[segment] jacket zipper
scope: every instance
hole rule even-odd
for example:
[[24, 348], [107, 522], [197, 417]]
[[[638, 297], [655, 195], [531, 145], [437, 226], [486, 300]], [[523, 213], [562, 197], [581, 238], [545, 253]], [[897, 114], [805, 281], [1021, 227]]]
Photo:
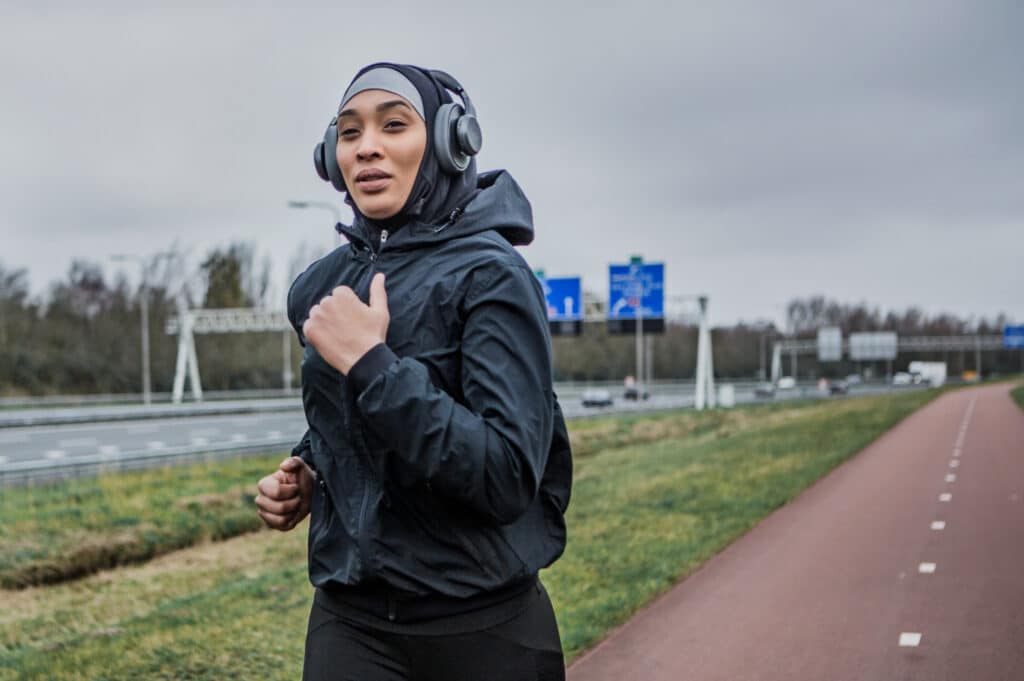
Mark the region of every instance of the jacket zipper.
[[370, 258], [371, 262], [375, 262], [378, 256], [382, 250], [389, 236], [389, 233], [386, 229], [381, 231], [378, 249], [379, 250], [375, 251], [370, 247]]
[[[369, 542], [365, 528], [371, 481], [374, 476], [369, 461], [364, 461], [363, 466], [364, 477], [363, 484], [363, 492], [360, 506], [359, 519], [357, 528], [358, 538], [358, 544], [362, 560], [363, 578], [369, 578], [371, 571], [371, 558]], [[361, 433], [356, 437], [355, 429], [349, 424], [348, 430], [350, 441], [358, 446], [365, 443], [365, 436]], [[387, 241], [388, 235], [387, 230], [382, 230], [380, 238], [380, 247]], [[378, 254], [370, 248], [370, 256], [371, 262], [375, 262]], [[368, 458], [369, 453], [366, 448], [362, 447]], [[371, 264], [371, 281], [374, 268]], [[353, 412], [355, 412], [353, 403]]]

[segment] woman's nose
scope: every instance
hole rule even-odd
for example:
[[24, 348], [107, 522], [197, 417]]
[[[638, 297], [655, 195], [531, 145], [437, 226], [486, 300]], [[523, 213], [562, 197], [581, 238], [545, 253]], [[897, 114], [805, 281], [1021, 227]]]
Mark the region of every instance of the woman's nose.
[[382, 157], [382, 151], [380, 143], [380, 137], [372, 132], [366, 131], [360, 137], [360, 143], [356, 153], [359, 160], [364, 161]]

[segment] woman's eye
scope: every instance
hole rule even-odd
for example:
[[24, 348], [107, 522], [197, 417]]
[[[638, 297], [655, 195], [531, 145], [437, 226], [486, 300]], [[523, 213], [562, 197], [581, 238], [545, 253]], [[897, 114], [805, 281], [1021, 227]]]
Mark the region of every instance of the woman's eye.
[[385, 125], [385, 129], [400, 129], [406, 127], [407, 124], [403, 121], [397, 120], [388, 121]]
[[359, 130], [355, 128], [344, 128], [339, 132], [339, 136], [348, 138], [358, 134]]

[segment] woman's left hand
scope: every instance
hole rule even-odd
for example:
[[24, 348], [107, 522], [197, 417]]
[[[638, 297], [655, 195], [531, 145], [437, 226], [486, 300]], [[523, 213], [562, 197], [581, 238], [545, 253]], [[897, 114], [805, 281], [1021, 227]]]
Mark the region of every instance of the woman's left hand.
[[352, 366], [368, 351], [385, 340], [390, 320], [384, 274], [378, 272], [373, 278], [370, 286], [369, 305], [364, 305], [351, 288], [344, 286], [338, 287], [311, 308], [302, 330], [305, 337], [328, 363], [343, 374], [347, 375]]

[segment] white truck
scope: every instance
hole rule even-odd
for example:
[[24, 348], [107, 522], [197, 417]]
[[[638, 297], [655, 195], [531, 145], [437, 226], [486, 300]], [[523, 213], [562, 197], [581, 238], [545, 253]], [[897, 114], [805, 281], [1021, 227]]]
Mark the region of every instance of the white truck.
[[909, 363], [908, 371], [913, 377], [913, 381], [915, 384], [927, 382], [930, 386], [937, 387], [945, 383], [947, 376], [947, 366], [945, 362], [935, 362], [913, 361]]

